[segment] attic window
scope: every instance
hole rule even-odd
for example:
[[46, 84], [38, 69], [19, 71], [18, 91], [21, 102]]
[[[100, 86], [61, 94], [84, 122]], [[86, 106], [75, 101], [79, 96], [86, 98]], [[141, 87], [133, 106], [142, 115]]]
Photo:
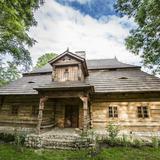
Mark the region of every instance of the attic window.
[[118, 79], [129, 79], [126, 77], [121, 77]]
[[28, 81], [28, 83], [36, 83], [33, 81]]
[[64, 81], [69, 80], [69, 73], [68, 69], [65, 69], [64, 76], [64, 80], [66, 80]]

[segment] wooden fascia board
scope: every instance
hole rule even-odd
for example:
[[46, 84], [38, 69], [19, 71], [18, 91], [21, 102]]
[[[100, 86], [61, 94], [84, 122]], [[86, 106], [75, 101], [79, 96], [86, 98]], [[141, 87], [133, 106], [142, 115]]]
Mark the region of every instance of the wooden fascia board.
[[58, 60], [64, 56], [67, 55], [72, 56], [70, 57], [74, 58], [79, 61], [83, 62], [85, 59], [80, 57], [80, 56], [74, 54], [74, 53], [69, 52], [65, 52], [59, 55], [55, 58], [49, 61], [48, 63], [52, 64], [51, 65]]

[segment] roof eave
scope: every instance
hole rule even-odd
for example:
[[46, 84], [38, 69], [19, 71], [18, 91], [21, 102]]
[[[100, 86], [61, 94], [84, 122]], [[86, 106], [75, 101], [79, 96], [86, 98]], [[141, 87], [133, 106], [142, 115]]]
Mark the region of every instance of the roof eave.
[[53, 88], [49, 87], [41, 88], [33, 88], [34, 90], [41, 91], [47, 91], [45, 90], [49, 91], [53, 90], [51, 91], [55, 90], [55, 91], [59, 90], [63, 91], [64, 90], [78, 90], [76, 89], [80, 90], [87, 89], [91, 89], [92, 93], [94, 90], [94, 86], [73, 86], [75, 87], [71, 86], [73, 87], [57, 87]]

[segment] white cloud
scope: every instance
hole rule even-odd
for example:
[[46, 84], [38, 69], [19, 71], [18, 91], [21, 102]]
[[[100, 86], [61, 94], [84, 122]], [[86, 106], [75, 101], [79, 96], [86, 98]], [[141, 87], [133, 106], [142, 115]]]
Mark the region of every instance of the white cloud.
[[138, 62], [138, 58], [134, 56], [125, 49], [124, 43], [124, 39], [129, 33], [129, 29], [123, 24], [129, 21], [125, 18], [127, 17], [121, 18], [114, 16], [108, 18], [104, 18], [98, 21], [89, 16], [83, 16], [80, 12], [73, 9], [67, 6], [63, 6], [59, 4], [52, 0], [48, 0], [36, 13], [36, 18], [38, 22], [38, 26], [31, 29], [30, 31], [30, 35], [35, 38], [38, 42], [34, 47], [30, 49], [34, 64], [38, 57], [47, 52], [54, 52], [59, 54], [63, 52], [68, 46], [71, 51], [81, 50], [85, 50], [87, 54], [87, 59], [98, 58], [112, 58], [116, 56], [122, 61], [134, 64]]
[[76, 1], [82, 4], [84, 4], [92, 0], [68, 0], [66, 1], [72, 2]]

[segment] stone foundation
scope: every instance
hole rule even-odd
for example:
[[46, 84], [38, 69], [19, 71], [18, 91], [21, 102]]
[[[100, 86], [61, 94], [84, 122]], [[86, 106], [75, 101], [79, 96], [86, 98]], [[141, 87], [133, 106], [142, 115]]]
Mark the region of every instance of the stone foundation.
[[89, 143], [85, 138], [82, 139], [81, 137], [75, 130], [71, 129], [55, 129], [53, 130], [39, 135], [33, 134], [31, 134], [27, 135], [25, 142], [25, 144], [27, 147], [40, 148], [57, 149], [73, 149], [84, 148], [89, 147], [90, 144]]

